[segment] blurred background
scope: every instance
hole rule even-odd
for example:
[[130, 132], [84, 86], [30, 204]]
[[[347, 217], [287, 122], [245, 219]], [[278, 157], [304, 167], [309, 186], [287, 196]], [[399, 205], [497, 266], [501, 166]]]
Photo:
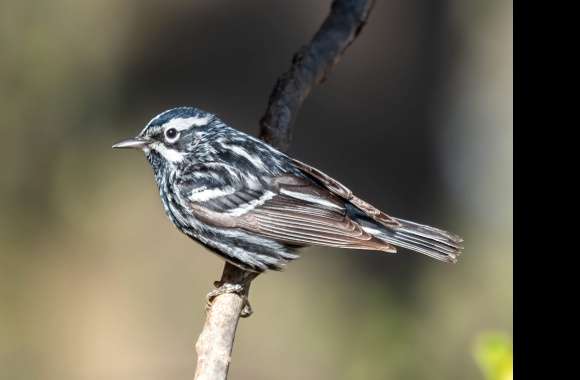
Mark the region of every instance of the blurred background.
[[[194, 105], [214, 113], [234, 127], [255, 135], [275, 79], [288, 68], [293, 53], [311, 38], [328, 12], [330, 1], [113, 1], [30, 1], [0, 0], [0, 125], [2, 138], [0, 188], [0, 379], [191, 379], [194, 369], [194, 344], [204, 319], [205, 296], [221, 273], [223, 262], [176, 231], [164, 215], [150, 168], [140, 152], [111, 150], [112, 142], [135, 135], [156, 114], [175, 105]], [[256, 314], [240, 323], [230, 371], [231, 379], [500, 379], [487, 367], [501, 351], [504, 368], [511, 367], [512, 308], [512, 103], [512, 1], [486, 0], [391, 1], [378, 0], [369, 22], [323, 86], [317, 87], [306, 101], [297, 121], [291, 154], [329, 173], [355, 191], [358, 195], [395, 216], [445, 228], [465, 237], [465, 252], [457, 265], [447, 265], [402, 250], [397, 256], [309, 247], [285, 272], [264, 274], [253, 284], [251, 300]]]

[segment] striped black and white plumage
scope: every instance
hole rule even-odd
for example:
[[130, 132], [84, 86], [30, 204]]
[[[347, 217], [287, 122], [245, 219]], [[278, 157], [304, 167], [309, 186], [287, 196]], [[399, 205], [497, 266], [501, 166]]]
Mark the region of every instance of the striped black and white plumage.
[[137, 137], [117, 143], [114, 148], [138, 148], [143, 150], [153, 169], [165, 211], [171, 220], [182, 232], [201, 243], [231, 263], [254, 272], [262, 272], [268, 269], [280, 270], [287, 262], [297, 258], [296, 249], [304, 246], [315, 245], [388, 252], [396, 252], [395, 245], [419, 252], [442, 261], [455, 262], [460, 252], [462, 239], [443, 230], [391, 217], [355, 196], [348, 188], [316, 169], [292, 158], [257, 139], [227, 126], [214, 115], [191, 107], [180, 107], [163, 112], [150, 121]]

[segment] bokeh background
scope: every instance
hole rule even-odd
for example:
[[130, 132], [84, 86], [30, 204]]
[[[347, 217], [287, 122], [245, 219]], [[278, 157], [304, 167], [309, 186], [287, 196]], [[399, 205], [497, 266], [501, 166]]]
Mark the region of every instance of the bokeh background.
[[[175, 105], [194, 105], [217, 114], [231, 125], [255, 135], [275, 78], [288, 68], [292, 54], [310, 39], [328, 12], [330, 1], [210, 1], [72, 0], [32, 1], [0, 0], [0, 130], [2, 135], [0, 189], [0, 379], [188, 379], [194, 371], [194, 343], [203, 324], [205, 295], [221, 272], [223, 262], [177, 232], [164, 215], [150, 168], [140, 152], [114, 151], [109, 146], [118, 139], [135, 135], [152, 116]], [[368, 24], [324, 85], [316, 88], [306, 101], [296, 124], [292, 154], [340, 179], [363, 198], [394, 215], [445, 228], [464, 236], [466, 249], [458, 265], [446, 265], [417, 254], [386, 255], [309, 247], [285, 272], [262, 275], [253, 285], [251, 299], [256, 314], [240, 323], [230, 373], [232, 379], [484, 379], [481, 339], [510, 343], [512, 334], [512, 103], [512, 1], [486, 0], [378, 1]]]

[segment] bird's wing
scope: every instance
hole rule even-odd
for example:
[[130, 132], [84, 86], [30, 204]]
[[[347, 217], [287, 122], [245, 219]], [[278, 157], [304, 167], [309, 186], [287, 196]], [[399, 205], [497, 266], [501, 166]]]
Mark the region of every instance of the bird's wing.
[[398, 227], [401, 225], [398, 220], [386, 214], [372, 205], [364, 201], [353, 194], [351, 190], [338, 181], [319, 170], [298, 160], [291, 158], [292, 163], [306, 175], [314, 180], [333, 194], [351, 203], [372, 219], [388, 227]]
[[258, 189], [249, 187], [205, 189], [189, 194], [189, 206], [193, 214], [202, 221], [211, 225], [227, 228], [239, 228], [256, 235], [298, 246], [307, 245], [319, 245], [346, 248], [376, 250], [395, 252], [395, 248], [369, 234], [357, 223], [349, 218], [344, 207], [344, 200], [309, 180], [288, 175], [269, 179], [266, 185]]

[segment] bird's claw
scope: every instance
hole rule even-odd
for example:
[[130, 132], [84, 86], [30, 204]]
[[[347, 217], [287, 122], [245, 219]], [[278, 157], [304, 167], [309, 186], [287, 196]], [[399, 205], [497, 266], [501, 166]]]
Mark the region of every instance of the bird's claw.
[[244, 305], [240, 313], [240, 317], [242, 318], [246, 318], [251, 316], [253, 313], [253, 311], [248, 299], [247, 296], [245, 296], [243, 297], [244, 301]]
[[243, 307], [240, 313], [240, 317], [245, 318], [249, 317], [253, 312], [246, 293], [244, 286], [239, 284], [225, 283], [218, 281], [213, 282], [216, 289], [210, 291], [207, 295], [207, 300], [206, 309], [208, 312], [212, 305], [215, 298], [220, 295], [229, 293], [233, 294], [237, 294], [241, 296], [244, 302]]

